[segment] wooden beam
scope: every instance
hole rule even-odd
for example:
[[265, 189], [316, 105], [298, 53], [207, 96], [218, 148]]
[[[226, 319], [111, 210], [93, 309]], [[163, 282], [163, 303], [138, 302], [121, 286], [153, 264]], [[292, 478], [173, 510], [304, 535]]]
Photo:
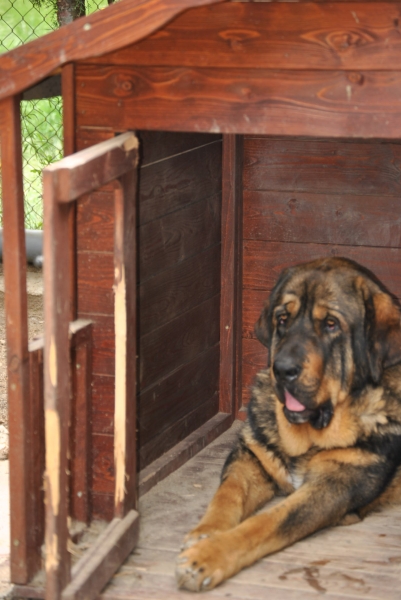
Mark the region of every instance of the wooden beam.
[[89, 60], [93, 63], [147, 66], [163, 66], [264, 69], [373, 70], [388, 71], [397, 70], [401, 59], [401, 39], [399, 33], [399, 24], [401, 20], [401, 2], [347, 2], [330, 3], [314, 2], [300, 3], [249, 3], [239, 2], [195, 8], [184, 13], [165, 26], [162, 35], [155, 33], [137, 43], [107, 55]]
[[46, 173], [54, 173], [51, 181], [54, 196], [58, 202], [70, 202], [87, 193], [121, 176], [136, 166], [138, 143], [136, 137], [128, 132], [115, 138], [110, 139], [76, 153], [46, 167]]
[[63, 592], [61, 600], [85, 600], [96, 598], [135, 546], [139, 535], [139, 514], [131, 509], [123, 519], [115, 518], [98, 538], [73, 569], [71, 582]]
[[222, 214], [222, 223], [221, 292], [220, 321], [220, 411], [233, 414], [237, 412], [236, 401], [236, 387], [237, 371], [240, 367], [241, 361], [237, 353], [241, 350], [238, 335], [241, 335], [241, 281], [242, 207], [242, 137], [234, 135], [223, 135]]
[[0, 60], [0, 100], [16, 94], [32, 86], [48, 76], [59, 67], [71, 62], [107, 53], [139, 40], [158, 29], [188, 7], [211, 3], [210, 0], [125, 0], [122, 4], [116, 3], [103, 10], [81, 18], [65, 26], [38, 39], [23, 45], [3, 55]]
[[8, 392], [10, 446], [9, 454], [10, 468], [11, 538], [10, 552], [11, 578], [12, 583], [27, 583], [41, 566], [40, 548], [36, 545], [36, 532], [30, 500], [35, 494], [30, 466], [32, 435], [30, 404], [28, 341], [27, 326], [26, 259], [24, 225], [24, 205], [22, 177], [21, 131], [19, 97], [11, 97], [0, 103], [3, 220], [3, 257], [5, 284], [5, 305], [7, 338]]
[[[328, 137], [353, 137], [397, 139], [401, 137], [401, 70], [392, 72], [294, 71], [259, 70], [212, 68], [137, 67], [120, 67], [123, 77], [116, 67], [88, 65], [77, 68], [77, 85], [84, 84], [77, 99], [77, 126], [82, 128], [107, 125], [115, 130], [146, 128], [150, 129], [223, 133]], [[131, 89], [126, 93], [124, 89], [131, 81]]]

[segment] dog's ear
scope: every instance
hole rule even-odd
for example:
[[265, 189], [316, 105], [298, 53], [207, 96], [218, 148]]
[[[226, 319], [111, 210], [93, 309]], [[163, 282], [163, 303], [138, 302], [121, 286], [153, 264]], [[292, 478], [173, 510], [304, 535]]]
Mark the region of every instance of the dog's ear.
[[270, 303], [266, 302], [263, 309], [261, 314], [255, 326], [255, 333], [258, 339], [264, 346], [269, 347], [270, 336], [269, 317], [269, 304]]
[[400, 309], [393, 298], [388, 294], [382, 291], [371, 291], [365, 281], [361, 288], [363, 293], [365, 304], [365, 327], [368, 349], [368, 358], [369, 366], [372, 378], [375, 383], [379, 382], [384, 369], [395, 365], [401, 362], [401, 316]]

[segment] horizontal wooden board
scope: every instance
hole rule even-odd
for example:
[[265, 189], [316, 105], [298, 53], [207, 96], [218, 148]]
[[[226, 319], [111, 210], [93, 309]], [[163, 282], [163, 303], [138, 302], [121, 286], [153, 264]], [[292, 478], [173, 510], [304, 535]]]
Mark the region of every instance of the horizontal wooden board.
[[167, 377], [145, 391], [139, 396], [137, 409], [139, 433], [138, 434], [140, 447], [148, 443], [154, 437], [161, 436], [162, 432], [216, 395], [218, 389], [219, 367], [219, 344], [198, 356], [190, 363], [183, 366]]
[[218, 140], [220, 136], [212, 134], [174, 132], [164, 131], [137, 131], [136, 134], [140, 141], [140, 165], [144, 166], [167, 158], [202, 146]]
[[302, 136], [401, 138], [401, 72], [358, 71], [349, 73], [342, 71], [284, 71], [261, 69], [181, 67], [142, 67], [86, 65], [77, 68], [77, 82], [79, 93], [77, 100], [77, 127], [109, 126], [116, 131], [139, 128], [216, 133], [241, 133]]
[[271, 140], [267, 138], [255, 137], [244, 140], [244, 171], [243, 178], [244, 190], [265, 190], [322, 194], [340, 194], [346, 197], [350, 194], [381, 196], [386, 195], [401, 195], [401, 146], [397, 144], [372, 143], [336, 141], [302, 140]]
[[317, 194], [300, 192], [244, 191], [243, 239], [285, 242], [324, 243], [346, 245], [393, 247], [401, 247], [401, 207], [398, 196], [361, 196], [342, 194]]
[[140, 469], [143, 469], [163, 454], [168, 451], [211, 418], [217, 414], [218, 410], [218, 394], [217, 392], [200, 406], [196, 407], [193, 411], [175, 422], [168, 428], [148, 442], [146, 445], [142, 446], [139, 452], [139, 463]]
[[270, 242], [245, 241], [244, 246], [244, 276], [243, 280], [245, 288], [271, 291], [283, 268], [310, 260], [328, 256], [343, 256], [356, 261], [373, 271], [389, 290], [398, 297], [401, 297], [401, 250], [397, 248], [376, 248], [356, 246], [337, 246], [326, 244], [302, 244]]
[[147, 278], [152, 277], [159, 272], [188, 258], [211, 246], [219, 243], [221, 235], [221, 193], [199, 201], [144, 225], [139, 230], [139, 237], [140, 251], [139, 255], [140, 269], [139, 281], [144, 282]]
[[78, 252], [86, 251], [105, 252], [114, 253], [114, 195], [112, 190], [106, 191], [102, 191], [98, 190], [81, 198], [77, 204], [76, 222], [77, 224], [77, 246]]
[[140, 318], [138, 324], [140, 337], [147, 334], [183, 313], [191, 309], [220, 292], [220, 245], [215, 245], [199, 254], [162, 272], [140, 285], [139, 293]]
[[164, 28], [146, 39], [111, 54], [90, 60], [99, 64], [173, 65], [220, 67], [228, 68], [239, 66], [248, 68], [317, 69], [387, 69], [401, 61], [401, 43], [398, 26], [401, 10], [399, 3], [382, 3], [379, 12], [375, 5], [355, 3], [341, 4], [331, 3], [326, 5], [283, 3], [278, 4], [260, 3], [254, 4], [234, 3], [194, 9], [178, 17]]
[[139, 389], [143, 389], [154, 383], [182, 365], [190, 362], [199, 354], [218, 343], [219, 339], [219, 322], [220, 294], [217, 295], [145, 336], [140, 341], [139, 364]]
[[112, 287], [114, 283], [114, 269], [113, 254], [106, 252], [79, 252], [77, 260], [78, 296], [78, 312], [81, 317], [84, 314], [95, 314], [114, 315], [114, 295]]
[[139, 221], [141, 225], [202, 199], [208, 198], [221, 192], [221, 163], [222, 145], [221, 141], [216, 141], [192, 150], [140, 168], [139, 177]]

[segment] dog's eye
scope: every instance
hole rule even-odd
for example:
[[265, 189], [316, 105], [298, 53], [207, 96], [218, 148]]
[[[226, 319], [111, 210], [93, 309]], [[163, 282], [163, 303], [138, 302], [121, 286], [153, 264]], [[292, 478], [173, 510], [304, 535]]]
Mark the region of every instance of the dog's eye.
[[278, 315], [277, 318], [277, 324], [278, 326], [282, 326], [285, 325], [288, 319], [288, 315], [284, 313], [285, 314]]
[[336, 331], [339, 329], [339, 325], [337, 320], [335, 318], [331, 317], [327, 317], [324, 322], [324, 326], [327, 331], [332, 332]]

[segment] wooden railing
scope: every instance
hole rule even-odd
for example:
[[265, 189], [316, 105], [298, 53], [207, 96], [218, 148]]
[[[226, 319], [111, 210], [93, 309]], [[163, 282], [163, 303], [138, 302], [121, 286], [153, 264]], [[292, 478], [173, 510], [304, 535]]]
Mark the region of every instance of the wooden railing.
[[[43, 173], [44, 195], [45, 328], [44, 380], [45, 384], [45, 429], [46, 451], [45, 489], [46, 521], [45, 531], [46, 553], [46, 599], [95, 598], [137, 542], [138, 517], [135, 507], [136, 500], [135, 395], [136, 330], [135, 283], [136, 270], [135, 251], [136, 170], [138, 142], [133, 133], [126, 133], [117, 137], [65, 158], [45, 169]], [[85, 520], [88, 514], [85, 502], [88, 488], [87, 440], [88, 404], [88, 362], [90, 358], [84, 343], [76, 346], [75, 355], [82, 354], [78, 361], [86, 364], [82, 378], [75, 369], [76, 398], [75, 407], [82, 414], [74, 420], [83, 431], [75, 436], [75, 443], [71, 449], [69, 423], [71, 417], [70, 330], [70, 267], [71, 253], [68, 242], [71, 213], [74, 201], [83, 195], [113, 180], [117, 182], [115, 193], [115, 346], [116, 360], [114, 457], [115, 477], [115, 518], [71, 572], [68, 544], [69, 488], [69, 457], [73, 449], [74, 461], [83, 461], [82, 469], [75, 469], [75, 473], [82, 473], [81, 481], [73, 480], [74, 491], [81, 487], [80, 503], [74, 498], [73, 507]], [[78, 325], [75, 337], [83, 334]]]

